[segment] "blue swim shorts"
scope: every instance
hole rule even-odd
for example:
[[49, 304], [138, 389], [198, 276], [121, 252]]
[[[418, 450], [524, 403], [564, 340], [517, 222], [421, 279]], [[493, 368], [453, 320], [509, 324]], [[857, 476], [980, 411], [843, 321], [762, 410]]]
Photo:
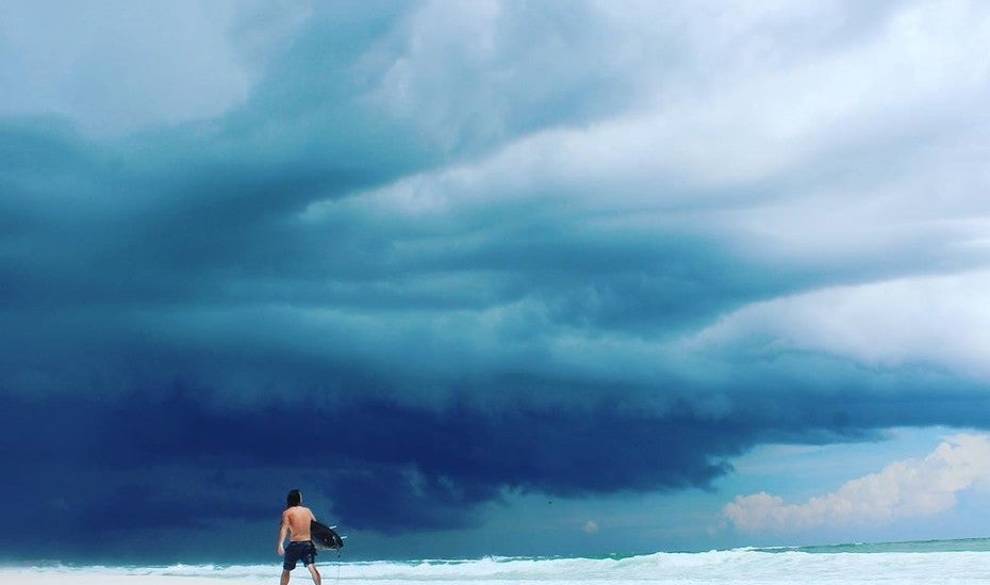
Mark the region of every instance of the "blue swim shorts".
[[305, 567], [315, 563], [316, 549], [313, 541], [291, 541], [285, 550], [283, 566], [283, 570], [290, 571], [296, 567], [297, 562], [301, 559]]

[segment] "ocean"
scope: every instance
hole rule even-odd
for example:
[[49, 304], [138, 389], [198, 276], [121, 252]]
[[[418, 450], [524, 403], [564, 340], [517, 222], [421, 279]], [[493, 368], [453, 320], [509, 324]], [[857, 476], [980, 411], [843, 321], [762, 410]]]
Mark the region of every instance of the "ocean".
[[[689, 553], [666, 553], [604, 558], [561, 558], [497, 557], [469, 560], [325, 562], [321, 565], [324, 583], [353, 585], [474, 584], [657, 584], [748, 584], [945, 584], [990, 583], [990, 538], [960, 540], [770, 548], [752, 548]], [[258, 565], [212, 566], [184, 565], [149, 567], [66, 566], [10, 566], [0, 569], [0, 583], [31, 585], [71, 584], [76, 585], [202, 585], [276, 583], [281, 569], [277, 563]], [[293, 574], [292, 583], [312, 583], [307, 572], [300, 566]]]

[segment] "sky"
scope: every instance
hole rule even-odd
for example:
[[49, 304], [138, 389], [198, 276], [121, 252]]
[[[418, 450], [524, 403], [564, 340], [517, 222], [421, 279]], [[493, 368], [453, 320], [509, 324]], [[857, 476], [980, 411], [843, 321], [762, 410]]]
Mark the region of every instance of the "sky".
[[316, 514], [349, 535], [349, 558], [476, 557], [486, 555], [590, 555], [762, 545], [986, 536], [990, 512], [990, 265], [990, 5], [964, 1], [650, 2], [201, 2], [72, 4], [13, 0], [0, 5], [0, 482], [0, 559], [87, 562], [270, 562], [286, 491], [299, 487]]

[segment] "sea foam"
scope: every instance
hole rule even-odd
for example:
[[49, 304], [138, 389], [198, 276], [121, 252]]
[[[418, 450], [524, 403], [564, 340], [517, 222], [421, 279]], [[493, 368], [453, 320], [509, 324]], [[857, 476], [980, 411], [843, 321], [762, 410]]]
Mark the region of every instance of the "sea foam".
[[[660, 553], [616, 559], [557, 558], [552, 559], [498, 558], [459, 561], [361, 562], [324, 563], [321, 567], [325, 584], [344, 583], [355, 585], [397, 585], [435, 583], [508, 584], [671, 584], [685, 585], [722, 583], [755, 585], [776, 583], [855, 584], [891, 583], [900, 585], [990, 583], [990, 552], [976, 551], [933, 552], [817, 553], [789, 550], [774, 552], [763, 550], [741, 549], [696, 553]], [[71, 583], [77, 585], [200, 585], [272, 583], [278, 578], [280, 567], [274, 563], [265, 565], [137, 567], [25, 567], [0, 569], [0, 582], [7, 584], [48, 585]], [[300, 567], [293, 574], [293, 583], [311, 583], [308, 574]]]

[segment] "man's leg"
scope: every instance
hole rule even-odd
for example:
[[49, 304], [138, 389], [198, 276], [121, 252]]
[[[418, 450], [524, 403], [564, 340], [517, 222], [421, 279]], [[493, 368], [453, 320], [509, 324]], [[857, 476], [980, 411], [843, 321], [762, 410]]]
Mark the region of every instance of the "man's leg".
[[321, 585], [321, 576], [317, 569], [315, 564], [311, 564], [307, 566], [315, 584], [316, 585]]
[[281, 576], [280, 583], [280, 585], [286, 585], [289, 583], [290, 577], [290, 571], [283, 569]]

